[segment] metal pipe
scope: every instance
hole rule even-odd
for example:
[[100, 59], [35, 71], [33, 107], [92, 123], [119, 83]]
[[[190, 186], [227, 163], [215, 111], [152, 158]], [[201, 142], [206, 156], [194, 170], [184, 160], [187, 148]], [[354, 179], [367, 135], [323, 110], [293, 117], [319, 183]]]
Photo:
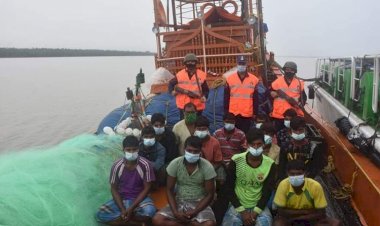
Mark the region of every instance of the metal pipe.
[[[208, 57], [217, 57], [234, 56], [239, 56], [241, 55], [250, 56], [253, 54], [251, 53], [235, 53], [231, 54], [222, 54], [206, 55], [198, 55], [197, 57], [201, 58]], [[169, 58], [157, 59], [157, 61], [164, 61], [177, 60], [184, 59], [184, 57], [171, 57], [173, 58]]]
[[175, 0], [172, 0], [172, 10], [173, 18], [174, 30], [177, 31], [177, 26], [176, 28], [177, 24], [176, 13]]
[[205, 39], [204, 24], [203, 16], [202, 14], [201, 21], [201, 25], [202, 35], [202, 39], [203, 55], [204, 67], [204, 71], [207, 72], [207, 67], [206, 54]]

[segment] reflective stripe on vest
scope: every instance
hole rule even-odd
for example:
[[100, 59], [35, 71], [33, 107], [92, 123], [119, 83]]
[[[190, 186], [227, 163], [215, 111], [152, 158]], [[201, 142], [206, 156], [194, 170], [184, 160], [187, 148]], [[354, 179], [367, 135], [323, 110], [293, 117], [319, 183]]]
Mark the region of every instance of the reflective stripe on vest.
[[[198, 83], [197, 83], [195, 74], [192, 76], [190, 81], [187, 71], [184, 69], [180, 71], [179, 71], [176, 76], [178, 82], [177, 86], [180, 88], [190, 91], [198, 95], [202, 95], [199, 89], [205, 81], [206, 79], [206, 74], [202, 71], [197, 69], [196, 73], [198, 78]], [[186, 104], [190, 102], [191, 102], [196, 106], [197, 110], [198, 111], [203, 110], [205, 107], [205, 103], [201, 102], [199, 98], [191, 98], [188, 96], [184, 94], [178, 93], [176, 96], [176, 104], [179, 109], [183, 109]], [[199, 82], [199, 87], [198, 85]]]
[[[275, 90], [280, 90], [284, 92], [290, 97], [294, 99], [294, 100], [298, 102], [299, 101], [301, 96], [304, 89], [304, 82], [297, 79], [298, 78], [293, 78], [293, 79], [290, 85], [288, 86], [283, 76], [282, 76], [278, 78], [272, 83], [272, 89]], [[292, 108], [296, 111], [299, 116], [304, 116], [304, 115], [303, 111], [299, 108], [295, 108], [290, 105], [285, 99], [280, 97], [276, 97], [273, 102], [273, 110], [271, 114], [273, 118], [283, 119], [284, 117], [283, 115], [285, 111], [291, 108]]]
[[253, 96], [255, 88], [259, 80], [253, 75], [248, 73], [248, 76], [243, 79], [242, 82], [238, 75], [235, 71], [235, 73], [228, 77], [227, 80], [230, 90], [230, 95], [229, 112], [235, 115], [240, 115], [244, 117], [253, 117]]

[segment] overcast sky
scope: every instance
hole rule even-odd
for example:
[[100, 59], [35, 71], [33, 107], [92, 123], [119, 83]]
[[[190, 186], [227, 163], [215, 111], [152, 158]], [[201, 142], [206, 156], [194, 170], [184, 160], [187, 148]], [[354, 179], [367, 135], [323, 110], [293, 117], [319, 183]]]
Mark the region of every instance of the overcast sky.
[[[155, 38], [151, 30], [153, 22], [153, 4], [151, 0], [0, 0], [0, 47], [18, 47], [79, 48], [130, 50], [143, 51], [155, 51]], [[286, 56], [344, 56], [380, 53], [380, 0], [263, 0], [264, 12], [264, 19], [269, 26], [268, 41], [268, 48], [274, 51], [277, 55]]]

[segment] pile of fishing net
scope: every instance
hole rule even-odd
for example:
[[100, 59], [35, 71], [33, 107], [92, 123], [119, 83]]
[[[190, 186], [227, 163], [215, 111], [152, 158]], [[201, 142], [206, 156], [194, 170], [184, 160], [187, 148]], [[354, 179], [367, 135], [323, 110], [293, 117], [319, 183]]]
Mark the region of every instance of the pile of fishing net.
[[0, 155], [0, 225], [24, 226], [31, 225], [35, 226], [54, 225], [98, 225], [93, 217], [100, 205], [111, 198], [110, 187], [108, 181], [109, 173], [113, 162], [122, 156], [122, 136], [108, 136], [80, 135], [51, 148], [39, 149], [33, 149]]

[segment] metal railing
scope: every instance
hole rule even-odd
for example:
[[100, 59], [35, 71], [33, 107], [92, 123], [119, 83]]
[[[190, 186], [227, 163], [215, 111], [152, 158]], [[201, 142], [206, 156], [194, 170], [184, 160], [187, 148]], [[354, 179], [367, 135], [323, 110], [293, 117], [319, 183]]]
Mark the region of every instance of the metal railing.
[[[333, 75], [337, 71], [337, 77], [336, 75], [337, 83], [336, 92], [344, 93], [344, 78], [347, 69], [351, 69], [350, 90], [350, 99], [357, 102], [360, 100], [361, 92], [361, 81], [363, 77], [363, 73], [367, 72], [368, 70], [373, 71], [372, 110], [377, 114], [379, 106], [379, 94], [380, 72], [380, 55], [366, 55], [362, 57], [354, 57], [332, 58], [323, 58], [317, 59], [316, 66], [316, 77], [322, 79], [322, 82], [330, 86], [332, 85]], [[366, 67], [367, 71], [364, 70]], [[369, 64], [370, 66], [366, 65]]]

